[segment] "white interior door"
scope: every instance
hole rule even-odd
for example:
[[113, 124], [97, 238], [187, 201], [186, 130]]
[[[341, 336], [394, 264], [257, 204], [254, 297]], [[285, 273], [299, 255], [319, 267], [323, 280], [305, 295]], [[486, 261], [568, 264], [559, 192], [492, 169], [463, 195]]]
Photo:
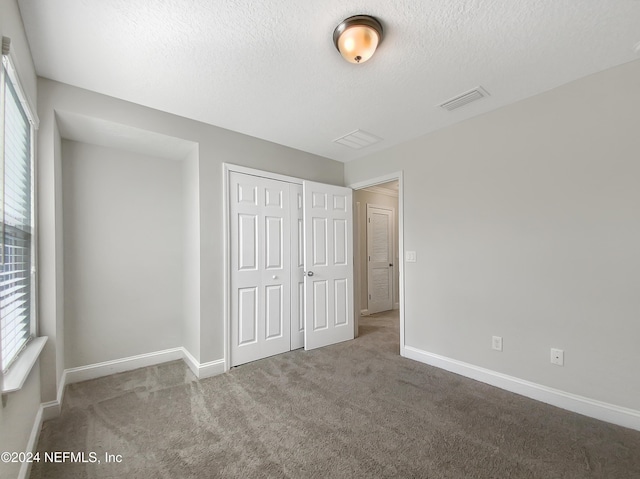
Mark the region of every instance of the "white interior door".
[[368, 304], [367, 309], [370, 314], [391, 310], [393, 305], [393, 210], [367, 204], [367, 254], [368, 266], [367, 270], [368, 298]]
[[353, 289], [352, 218], [352, 189], [307, 181], [303, 181], [303, 193], [305, 288], [305, 326], [304, 333], [305, 349], [312, 349], [354, 338]]
[[291, 265], [290, 198], [289, 183], [234, 172], [230, 173], [229, 203], [230, 207], [231, 275], [231, 367], [290, 350]]
[[291, 350], [304, 347], [304, 243], [303, 210], [303, 189], [301, 185], [294, 184], [290, 184], [291, 238], [291, 282], [292, 286], [291, 297]]

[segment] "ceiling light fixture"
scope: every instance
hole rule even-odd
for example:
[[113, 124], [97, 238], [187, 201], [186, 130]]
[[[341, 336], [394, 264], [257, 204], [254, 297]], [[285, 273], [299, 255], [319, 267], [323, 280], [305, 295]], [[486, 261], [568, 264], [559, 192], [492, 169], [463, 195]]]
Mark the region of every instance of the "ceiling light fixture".
[[352, 63], [364, 63], [372, 57], [378, 45], [382, 40], [383, 28], [379, 21], [373, 17], [366, 15], [357, 15], [348, 18], [338, 25], [334, 31], [333, 36], [334, 44], [343, 57], [348, 61]]

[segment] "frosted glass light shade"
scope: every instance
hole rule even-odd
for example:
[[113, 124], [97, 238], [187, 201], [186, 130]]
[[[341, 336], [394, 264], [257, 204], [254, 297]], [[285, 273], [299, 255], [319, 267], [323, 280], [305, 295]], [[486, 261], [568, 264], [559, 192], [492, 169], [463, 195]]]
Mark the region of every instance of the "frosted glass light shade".
[[361, 15], [348, 18], [339, 25], [334, 32], [334, 42], [341, 55], [348, 61], [352, 63], [362, 63], [370, 59], [373, 55], [382, 37], [382, 27], [378, 21], [372, 17]]
[[370, 59], [373, 55], [379, 43], [379, 38], [377, 32], [372, 28], [365, 26], [354, 26], [345, 30], [339, 38], [338, 43], [338, 48], [342, 56], [348, 61], [352, 63], [362, 63]]

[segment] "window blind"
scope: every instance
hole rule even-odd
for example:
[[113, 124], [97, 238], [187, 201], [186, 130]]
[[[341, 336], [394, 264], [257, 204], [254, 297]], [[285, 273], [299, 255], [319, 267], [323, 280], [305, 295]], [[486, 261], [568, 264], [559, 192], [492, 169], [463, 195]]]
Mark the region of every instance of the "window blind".
[[2, 262], [0, 272], [0, 309], [1, 369], [5, 372], [31, 337], [31, 306], [32, 206], [31, 124], [18, 95], [5, 67], [3, 65], [3, 89], [2, 107], [4, 111], [3, 142], [3, 172], [4, 176], [2, 206]]

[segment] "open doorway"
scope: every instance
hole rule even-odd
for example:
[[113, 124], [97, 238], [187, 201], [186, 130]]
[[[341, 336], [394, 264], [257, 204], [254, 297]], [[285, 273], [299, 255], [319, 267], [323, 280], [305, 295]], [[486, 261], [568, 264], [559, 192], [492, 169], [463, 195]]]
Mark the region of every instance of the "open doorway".
[[399, 290], [398, 213], [398, 180], [361, 189], [354, 192], [354, 199], [356, 206], [356, 213], [355, 220], [360, 233], [358, 240], [359, 269], [357, 273], [360, 277], [358, 295], [359, 295], [361, 316], [366, 316], [399, 308]]
[[403, 265], [401, 260], [403, 256], [403, 237], [402, 230], [403, 216], [402, 193], [402, 173], [398, 172], [393, 174], [350, 185], [354, 192], [354, 214], [355, 300], [356, 336], [361, 322], [364, 325], [368, 319], [382, 315], [396, 318], [400, 328], [400, 354], [403, 354], [404, 336]]

